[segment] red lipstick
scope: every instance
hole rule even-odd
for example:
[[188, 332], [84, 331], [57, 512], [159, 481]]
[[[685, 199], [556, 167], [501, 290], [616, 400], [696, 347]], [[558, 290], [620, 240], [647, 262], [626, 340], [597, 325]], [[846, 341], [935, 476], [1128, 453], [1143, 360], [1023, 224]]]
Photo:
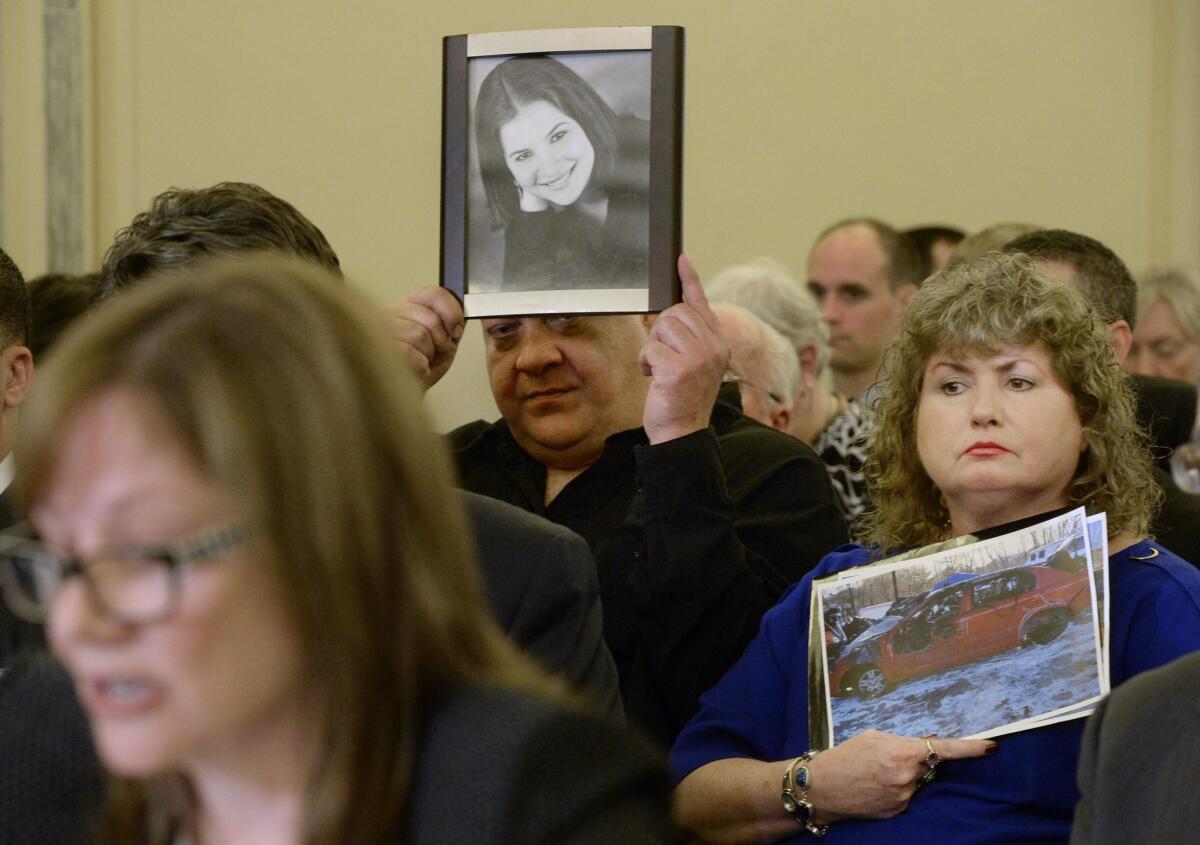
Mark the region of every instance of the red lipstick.
[[992, 441], [978, 441], [970, 446], [964, 453], [975, 456], [992, 456], [1010, 453], [1010, 450]]

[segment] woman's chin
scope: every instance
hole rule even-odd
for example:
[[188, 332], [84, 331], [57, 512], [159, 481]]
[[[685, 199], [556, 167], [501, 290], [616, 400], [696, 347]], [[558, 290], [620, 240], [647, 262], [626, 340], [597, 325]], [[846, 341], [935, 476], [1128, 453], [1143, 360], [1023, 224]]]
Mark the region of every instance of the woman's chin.
[[125, 777], [150, 777], [177, 768], [179, 760], [162, 738], [157, 736], [137, 735], [129, 731], [107, 730], [102, 727], [94, 726], [95, 741], [98, 755], [106, 768], [113, 773]]

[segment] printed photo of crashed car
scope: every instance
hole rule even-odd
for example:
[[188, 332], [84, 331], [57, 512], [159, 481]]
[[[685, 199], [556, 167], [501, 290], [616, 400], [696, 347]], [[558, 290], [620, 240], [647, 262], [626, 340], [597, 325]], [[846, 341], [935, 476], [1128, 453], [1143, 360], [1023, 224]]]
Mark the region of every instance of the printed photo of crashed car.
[[1049, 643], [1063, 633], [1073, 615], [1091, 610], [1088, 569], [1081, 567], [1064, 569], [1041, 565], [1026, 565], [971, 577], [929, 591], [920, 602], [901, 615], [886, 615], [847, 647], [830, 669], [830, 689], [833, 695], [878, 696], [901, 681], [979, 660], [1009, 649]]

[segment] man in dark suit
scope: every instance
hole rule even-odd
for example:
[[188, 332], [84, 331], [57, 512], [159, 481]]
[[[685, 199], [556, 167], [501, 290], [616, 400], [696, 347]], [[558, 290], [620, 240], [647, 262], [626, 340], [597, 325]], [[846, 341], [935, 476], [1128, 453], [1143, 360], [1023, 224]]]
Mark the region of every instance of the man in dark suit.
[[1081, 751], [1078, 773], [1081, 801], [1077, 807], [1071, 840], [1072, 845], [1093, 845], [1140, 842], [1179, 843], [1196, 841], [1200, 825], [1200, 804], [1195, 799], [1200, 772], [1200, 655], [1196, 653], [1127, 681], [1097, 707], [1087, 726]]
[[[1151, 531], [1159, 542], [1193, 564], [1200, 566], [1200, 497], [1180, 490], [1166, 471], [1166, 461], [1174, 448], [1189, 440], [1196, 413], [1197, 395], [1195, 386], [1169, 380], [1131, 374], [1130, 382], [1136, 396], [1138, 420], [1150, 438], [1153, 455], [1158, 463], [1155, 478], [1164, 494], [1163, 504]], [[1132, 343], [1132, 331], [1136, 321], [1137, 295], [1136, 283], [1124, 262], [1105, 245], [1087, 236], [1063, 230], [1040, 230], [1019, 237], [1004, 246], [1003, 251], [1025, 253], [1050, 274], [1078, 286], [1107, 324], [1117, 362], [1124, 363]]]
[[[19, 422], [19, 411], [32, 379], [33, 365], [32, 355], [27, 345], [30, 329], [30, 298], [21, 271], [8, 255], [0, 249], [0, 530], [11, 527], [22, 520], [10, 489], [16, 470], [12, 452]], [[40, 628], [18, 619], [0, 602], [0, 668], [7, 667], [16, 654], [28, 648], [40, 646], [44, 640]]]

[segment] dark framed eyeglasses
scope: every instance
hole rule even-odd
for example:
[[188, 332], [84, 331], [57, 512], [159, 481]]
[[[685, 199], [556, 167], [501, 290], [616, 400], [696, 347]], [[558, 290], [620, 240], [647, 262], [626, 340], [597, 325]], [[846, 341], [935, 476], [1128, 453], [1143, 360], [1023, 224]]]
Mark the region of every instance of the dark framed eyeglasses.
[[181, 574], [186, 566], [215, 558], [241, 544], [250, 533], [246, 524], [234, 522], [216, 525], [169, 543], [115, 546], [84, 558], [57, 553], [36, 540], [27, 524], [0, 532], [0, 590], [10, 608], [20, 617], [31, 622], [44, 622], [54, 597], [67, 579], [77, 576], [82, 578], [90, 599], [98, 610], [115, 621], [133, 624], [148, 624], [172, 616], [178, 606], [182, 587]]

